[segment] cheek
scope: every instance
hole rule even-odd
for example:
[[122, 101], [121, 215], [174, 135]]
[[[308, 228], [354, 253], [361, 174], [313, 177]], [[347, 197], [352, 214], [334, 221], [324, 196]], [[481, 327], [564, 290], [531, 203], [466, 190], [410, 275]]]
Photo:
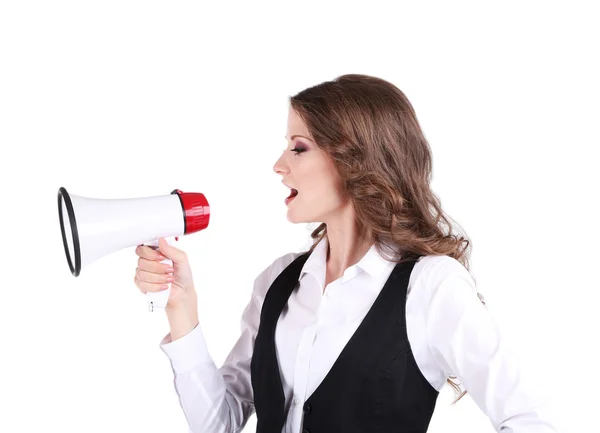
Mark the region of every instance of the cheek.
[[341, 200], [341, 196], [338, 183], [334, 179], [329, 176], [323, 176], [321, 177], [314, 177], [307, 180], [305, 190], [307, 192], [306, 196], [309, 196], [311, 201], [313, 201], [317, 204], [328, 206], [338, 204]]
[[341, 200], [341, 192], [339, 176], [335, 176], [335, 168], [327, 161], [313, 159], [309, 162], [306, 158], [302, 163], [296, 166], [294, 172], [294, 178], [298, 180], [299, 195], [303, 195], [311, 201], [329, 206], [333, 204], [338, 204]]

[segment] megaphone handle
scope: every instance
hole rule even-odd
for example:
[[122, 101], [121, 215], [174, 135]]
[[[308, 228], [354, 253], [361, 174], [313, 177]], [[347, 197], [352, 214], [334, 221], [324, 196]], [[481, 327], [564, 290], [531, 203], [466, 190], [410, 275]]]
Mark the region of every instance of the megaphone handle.
[[[171, 288], [171, 284], [168, 284], [168, 289], [157, 292], [147, 292], [146, 294], [148, 305], [148, 310], [152, 312], [157, 308], [166, 308]], [[146, 242], [143, 244], [149, 246], [154, 249], [158, 249], [158, 239], [155, 240]], [[175, 245], [175, 237], [165, 237], [165, 239], [169, 245]], [[160, 262], [172, 266], [172, 260], [166, 258]]]

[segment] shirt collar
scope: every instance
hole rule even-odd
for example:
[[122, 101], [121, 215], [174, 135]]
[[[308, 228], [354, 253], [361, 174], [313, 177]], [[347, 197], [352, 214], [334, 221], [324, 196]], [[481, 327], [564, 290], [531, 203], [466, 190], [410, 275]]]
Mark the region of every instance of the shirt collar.
[[[319, 241], [306, 261], [300, 273], [300, 279], [306, 273], [314, 275], [318, 279], [325, 280], [326, 268], [326, 260], [328, 248], [328, 239], [326, 235], [322, 240]], [[377, 250], [374, 243], [367, 252], [355, 266], [359, 269], [374, 277], [380, 275], [392, 263], [385, 259]]]

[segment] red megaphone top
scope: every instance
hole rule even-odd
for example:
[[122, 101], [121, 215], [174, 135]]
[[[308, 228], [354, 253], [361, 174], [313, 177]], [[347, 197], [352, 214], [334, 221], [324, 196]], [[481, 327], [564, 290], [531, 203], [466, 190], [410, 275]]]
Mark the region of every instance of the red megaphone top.
[[184, 214], [184, 234], [186, 235], [194, 233], [204, 229], [208, 226], [210, 217], [210, 207], [208, 202], [203, 193], [186, 193], [176, 189], [170, 194], [178, 194], [179, 198], [181, 202]]

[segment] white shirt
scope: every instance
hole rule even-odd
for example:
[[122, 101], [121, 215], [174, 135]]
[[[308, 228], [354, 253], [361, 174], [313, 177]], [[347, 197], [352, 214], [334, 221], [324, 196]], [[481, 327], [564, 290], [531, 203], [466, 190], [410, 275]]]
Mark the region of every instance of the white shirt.
[[[503, 339], [493, 318], [478, 297], [475, 283], [467, 269], [457, 260], [445, 255], [422, 256], [414, 266], [409, 282], [406, 304], [407, 335], [418, 367], [433, 388], [440, 391], [449, 375], [457, 376], [465, 389], [490, 420], [495, 429], [504, 433], [554, 433], [558, 431], [550, 420], [535, 389], [526, 389], [518, 362]], [[300, 274], [299, 285], [292, 293], [278, 320], [275, 335], [277, 356], [285, 398], [286, 421], [282, 433], [298, 433], [302, 432], [303, 404], [325, 377], [336, 359], [371, 307], [396, 264], [384, 259], [373, 246], [358, 263], [348, 268], [342, 276], [324, 288], [328, 242], [326, 236], [316, 247], [305, 263]], [[278, 258], [255, 279], [251, 299], [241, 316], [241, 334], [222, 366], [218, 369], [209, 353], [200, 325], [176, 341], [171, 341], [170, 332], [161, 340], [160, 347], [171, 361], [176, 391], [191, 431], [195, 433], [240, 433], [254, 410], [250, 371], [250, 364], [263, 301], [272, 282], [300, 253], [290, 253]]]

